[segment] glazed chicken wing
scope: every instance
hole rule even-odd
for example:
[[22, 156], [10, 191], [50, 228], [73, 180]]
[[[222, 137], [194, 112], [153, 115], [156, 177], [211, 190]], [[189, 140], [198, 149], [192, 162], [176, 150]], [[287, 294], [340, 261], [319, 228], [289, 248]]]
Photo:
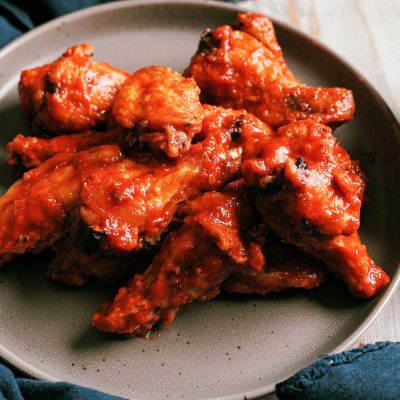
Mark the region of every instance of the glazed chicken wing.
[[181, 308], [195, 301], [206, 301], [215, 297], [219, 292], [219, 285], [233, 270], [232, 262], [221, 254], [221, 252], [198, 227], [187, 227], [170, 235], [153, 262], [143, 275], [137, 274], [129, 283], [127, 287], [122, 287], [112, 302], [104, 305], [101, 311], [94, 315], [92, 321], [95, 327], [100, 330], [117, 333], [123, 333], [138, 336], [144, 336], [158, 321], [169, 325]]
[[310, 119], [285, 125], [279, 129], [274, 137], [268, 139], [257, 148], [247, 149], [243, 156], [244, 160], [241, 169], [248, 184], [257, 187], [276, 203], [282, 204], [284, 215], [290, 215], [294, 226], [312, 227], [322, 234], [328, 235], [353, 234], [359, 227], [359, 220], [365, 185], [362, 172], [357, 162], [351, 160], [346, 150], [337, 143], [330, 128], [316, 123]]
[[115, 130], [111, 130], [106, 132], [91, 131], [82, 133], [63, 135], [48, 139], [31, 136], [24, 136], [20, 134], [15, 137], [11, 142], [7, 144], [8, 155], [7, 160], [8, 164], [12, 165], [18, 168], [23, 168], [27, 169], [34, 168], [38, 166], [45, 161], [60, 153], [74, 153], [88, 149], [100, 145], [117, 143], [119, 139], [119, 133]]
[[222, 289], [229, 292], [240, 293], [255, 293], [263, 295], [272, 292], [278, 292], [290, 288], [296, 288], [311, 289], [317, 287], [326, 280], [327, 274], [325, 269], [322, 263], [294, 246], [280, 241], [270, 234], [265, 239], [265, 244], [263, 248], [265, 259], [265, 266], [262, 271], [246, 270], [243, 269], [237, 270], [222, 284]]
[[112, 113], [116, 121], [126, 132], [126, 139], [128, 143], [134, 143], [138, 141], [143, 146], [149, 147], [153, 150], [164, 152], [168, 157], [175, 158], [189, 149], [193, 137], [202, 130], [203, 111], [199, 98], [200, 90], [193, 80], [182, 76], [166, 67], [158, 66], [151, 66], [135, 72], [124, 84], [116, 97]]
[[126, 72], [116, 69], [105, 63], [92, 61], [91, 57], [93, 53], [93, 49], [88, 43], [68, 48], [62, 56], [52, 63], [22, 72], [19, 84], [19, 90], [22, 109], [33, 121], [33, 130], [38, 133], [44, 133], [48, 132], [57, 133], [81, 132], [106, 127], [115, 96], [120, 87], [128, 76]]
[[232, 27], [225, 25], [218, 28], [213, 32], [209, 30], [204, 33], [197, 52], [186, 72], [187, 76], [193, 77], [201, 89], [204, 102], [239, 109], [244, 108], [273, 127], [278, 127], [292, 121], [310, 118], [327, 125], [336, 125], [351, 119], [354, 112], [354, 101], [351, 91], [341, 88], [332, 88], [310, 87], [296, 80], [283, 59], [282, 51], [276, 39], [272, 23], [265, 15], [248, 13], [238, 15], [238, 19]]
[[216, 107], [205, 106], [202, 132], [199, 135], [197, 143], [193, 144], [188, 152], [175, 159], [158, 159], [152, 154], [137, 152], [116, 164], [88, 176], [82, 189], [80, 198], [81, 202], [80, 217], [82, 226], [77, 227], [86, 234], [76, 233], [84, 240], [89, 240], [92, 245], [103, 250], [110, 250], [124, 253], [138, 250], [147, 244], [154, 245], [168, 226], [178, 205], [201, 192], [220, 189], [238, 176], [241, 161], [242, 143], [241, 136], [251, 136], [253, 132], [261, 135], [268, 128], [259, 120], [243, 111], [226, 110]]
[[304, 120], [279, 128], [275, 137], [258, 148], [249, 148], [241, 167], [243, 175], [248, 185], [254, 189], [258, 209], [265, 223], [283, 239], [303, 249], [324, 262], [331, 270], [345, 281], [353, 294], [360, 297], [371, 297], [384, 288], [390, 279], [373, 261], [368, 255], [358, 236], [360, 210], [364, 189], [364, 180], [357, 162], [352, 161], [346, 151], [337, 143], [329, 128], [310, 120]]
[[143, 275], [136, 275], [126, 287], [121, 288], [113, 301], [103, 306], [102, 310], [95, 314], [92, 320], [94, 325], [101, 330], [140, 336], [146, 334], [158, 321], [169, 325], [181, 308], [195, 301], [203, 302], [217, 296], [221, 282], [227, 278], [235, 268], [254, 269], [259, 272], [263, 267], [264, 261], [260, 247], [255, 243], [247, 243], [243, 238], [243, 233], [252, 219], [251, 212], [240, 199], [236, 190], [228, 190], [221, 192], [208, 192], [188, 203], [182, 212], [186, 215], [180, 228], [169, 234], [160, 251]]
[[110, 145], [96, 147], [76, 154], [61, 153], [44, 162], [40, 166], [25, 173], [21, 179], [12, 185], [9, 189], [0, 199], [0, 265], [9, 261], [16, 255], [31, 251], [39, 251], [49, 246], [65, 234], [68, 218], [77, 205], [84, 175], [95, 168], [102, 168], [122, 157], [119, 147]]

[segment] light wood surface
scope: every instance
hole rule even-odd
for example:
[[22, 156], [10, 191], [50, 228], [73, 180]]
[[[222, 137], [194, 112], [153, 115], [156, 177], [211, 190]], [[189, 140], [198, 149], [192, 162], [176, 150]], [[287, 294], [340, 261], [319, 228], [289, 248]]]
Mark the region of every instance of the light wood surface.
[[[400, 0], [337, 0], [333, 1], [325, 0], [250, 0], [239, 4], [250, 9], [262, 12], [275, 19], [302, 31], [328, 46], [359, 71], [377, 90], [387, 103], [398, 120], [400, 120]], [[387, 340], [400, 341], [400, 289], [395, 296], [367, 330], [360, 338], [360, 342], [370, 343]], [[276, 395], [264, 396], [261, 400], [271, 400], [276, 399]]]

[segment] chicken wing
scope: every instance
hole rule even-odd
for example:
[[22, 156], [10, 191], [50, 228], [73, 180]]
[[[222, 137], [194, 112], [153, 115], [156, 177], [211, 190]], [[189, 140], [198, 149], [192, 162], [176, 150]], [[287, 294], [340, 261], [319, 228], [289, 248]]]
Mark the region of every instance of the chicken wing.
[[354, 102], [351, 90], [340, 88], [332, 88], [310, 87], [296, 80], [283, 59], [282, 51], [276, 39], [272, 22], [265, 16], [261, 14], [248, 13], [239, 15], [232, 27], [225, 25], [218, 28], [213, 32], [208, 30], [203, 34], [198, 51], [194, 56], [186, 72], [187, 76], [194, 78], [201, 89], [204, 101], [209, 103], [237, 109], [244, 108], [273, 127], [278, 127], [293, 121], [311, 118], [318, 122], [328, 125], [336, 125], [352, 118], [354, 111]]
[[12, 185], [9, 189], [0, 199], [0, 266], [9, 261], [15, 256], [30, 251], [40, 251], [55, 242], [65, 234], [68, 219], [77, 205], [84, 175], [88, 173], [95, 168], [101, 169], [121, 158], [122, 154], [118, 146], [104, 145], [74, 154], [63, 153], [57, 155], [41, 164], [40, 166], [25, 173], [21, 179]]
[[345, 149], [338, 144], [329, 127], [318, 124], [310, 119], [289, 124], [280, 128], [272, 139], [268, 139], [257, 148], [249, 149], [243, 156], [243, 161], [241, 169], [249, 185], [257, 187], [266, 194], [266, 199], [282, 205], [284, 215], [290, 215], [296, 228], [308, 225], [324, 235], [348, 235], [356, 232], [359, 227], [359, 220], [365, 185], [363, 175], [358, 163], [351, 160]]
[[120, 87], [128, 76], [126, 72], [116, 69], [105, 63], [92, 61], [93, 49], [89, 44], [82, 44], [68, 48], [62, 56], [52, 63], [22, 72], [19, 84], [20, 101], [23, 110], [33, 121], [33, 130], [38, 133], [45, 133], [49, 131], [56, 134], [85, 131], [106, 127], [115, 96]]
[[199, 98], [200, 90], [193, 80], [182, 76], [166, 67], [158, 66], [151, 66], [135, 72], [124, 84], [116, 97], [112, 113], [117, 123], [127, 131], [126, 139], [129, 144], [137, 142], [154, 150], [163, 152], [169, 157], [175, 158], [189, 149], [193, 137], [202, 130], [203, 111]]
[[220, 192], [208, 192], [188, 203], [184, 208], [185, 217], [182, 225], [177, 231], [170, 233], [149, 268], [141, 275], [137, 274], [126, 287], [121, 288], [113, 301], [103, 306], [102, 310], [94, 315], [92, 321], [96, 328], [106, 331], [140, 336], [145, 335], [158, 321], [169, 325], [180, 310], [185, 306], [196, 301], [202, 302], [217, 296], [221, 282], [227, 278], [235, 268], [254, 269], [258, 271], [263, 268], [264, 260], [260, 247], [255, 243], [247, 243], [243, 238], [243, 233], [251, 222], [251, 213], [240, 200], [236, 189]]
[[152, 154], [137, 152], [116, 164], [88, 176], [81, 192], [81, 208], [80, 212], [81, 224], [78, 228], [84, 232], [75, 234], [101, 249], [125, 253], [138, 250], [146, 244], [152, 245], [158, 242], [161, 235], [171, 221], [178, 204], [201, 192], [220, 189], [238, 176], [240, 167], [242, 147], [242, 136], [260, 135], [268, 129], [263, 123], [251, 115], [243, 111], [226, 110], [216, 107], [205, 106], [202, 132], [188, 152], [175, 159], [158, 159]]
[[255, 293], [263, 295], [272, 292], [278, 292], [290, 288], [298, 288], [309, 289], [317, 287], [326, 280], [327, 274], [323, 264], [314, 258], [292, 245], [280, 241], [276, 238], [269, 234], [265, 239], [265, 243], [263, 250], [266, 261], [265, 267], [262, 271], [246, 270], [243, 269], [235, 271], [222, 285], [222, 289], [229, 292], [242, 293]]
[[364, 189], [364, 179], [358, 163], [351, 160], [346, 151], [337, 143], [329, 128], [309, 119], [292, 123], [278, 129], [276, 137], [267, 141], [264, 145], [245, 154], [241, 169], [247, 184], [254, 189], [257, 207], [265, 223], [283, 239], [303, 249], [324, 262], [331, 270], [345, 281], [353, 294], [360, 297], [371, 297], [384, 288], [390, 279], [373, 261], [368, 255], [358, 236], [360, 210]]
[[30, 136], [17, 135], [11, 142], [7, 144], [8, 155], [7, 160], [8, 164], [20, 169], [23, 168], [27, 169], [34, 168], [38, 166], [45, 161], [60, 153], [74, 153], [88, 149], [95, 146], [117, 143], [119, 140], [119, 133], [115, 130], [111, 130], [106, 132], [91, 131], [77, 134], [62, 135], [52, 138], [47, 139]]

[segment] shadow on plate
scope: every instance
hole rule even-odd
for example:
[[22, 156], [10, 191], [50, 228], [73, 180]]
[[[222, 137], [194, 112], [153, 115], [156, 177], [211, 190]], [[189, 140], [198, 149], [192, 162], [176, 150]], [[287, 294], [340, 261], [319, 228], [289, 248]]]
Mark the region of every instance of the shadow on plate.
[[300, 302], [306, 300], [310, 302], [316, 302], [328, 309], [347, 309], [350, 307], [357, 306], [364, 303], [366, 300], [356, 298], [350, 294], [344, 283], [332, 276], [330, 276], [328, 281], [317, 288], [309, 290], [299, 289], [294, 288], [275, 293], [269, 293], [265, 296], [254, 294], [248, 294], [222, 293], [218, 298], [225, 301], [241, 303], [246, 302], [253, 302], [256, 300], [273, 301], [271, 302], [280, 301], [283, 299], [289, 299]]
[[99, 331], [90, 325], [88, 326], [75, 337], [71, 342], [71, 346], [73, 350], [78, 351], [87, 351], [93, 349], [104, 347], [108, 347], [111, 343], [124, 341], [133, 339], [123, 335], [118, 335]]
[[14, 104], [7, 107], [3, 107], [0, 111], [0, 144], [5, 145], [10, 141], [19, 133], [25, 134], [29, 134], [30, 130], [29, 123], [27, 119], [21, 111], [19, 104]]
[[1, 170], [0, 179], [0, 195], [2, 195], [17, 178], [16, 172], [6, 163], [5, 158], [7, 153], [6, 148], [7, 143], [13, 139], [18, 133], [28, 134], [30, 131], [29, 125], [26, 119], [23, 115], [18, 104], [14, 104], [14, 105], [0, 109], [0, 172]]

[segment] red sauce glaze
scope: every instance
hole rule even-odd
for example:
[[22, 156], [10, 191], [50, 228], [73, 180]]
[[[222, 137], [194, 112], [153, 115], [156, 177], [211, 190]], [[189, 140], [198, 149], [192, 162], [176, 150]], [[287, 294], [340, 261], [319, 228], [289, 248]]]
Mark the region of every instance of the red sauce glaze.
[[121, 158], [122, 154], [118, 146], [104, 145], [75, 154], [62, 153], [55, 156], [38, 167], [29, 171], [6, 192], [0, 199], [0, 264], [9, 261], [14, 255], [23, 253], [27, 251], [38, 251], [49, 246], [62, 236], [67, 229], [66, 222], [71, 213], [76, 207], [83, 178], [85, 174], [96, 168], [101, 169]]
[[182, 306], [198, 301], [203, 302], [216, 296], [219, 292], [219, 285], [229, 274], [231, 268], [227, 259], [221, 256], [221, 252], [198, 227], [191, 226], [170, 235], [160, 252], [144, 275], [137, 274], [129, 283], [127, 287], [122, 287], [112, 302], [104, 305], [102, 310], [95, 314], [92, 319], [94, 326], [101, 330], [143, 336], [160, 320], [167, 324], [171, 323], [176, 314]]
[[153, 244], [158, 241], [171, 220], [178, 204], [201, 192], [220, 189], [235, 178], [239, 174], [242, 146], [240, 138], [232, 139], [234, 130], [239, 122], [244, 135], [249, 135], [253, 129], [261, 131], [262, 123], [245, 112], [228, 110], [206, 106], [202, 132], [198, 142], [192, 145], [189, 151], [175, 160], [163, 160], [144, 153], [134, 153], [131, 158], [124, 159], [119, 163], [87, 177], [81, 192], [81, 209], [80, 214], [84, 224], [98, 234], [104, 233], [104, 239], [101, 245], [103, 249], [108, 249], [119, 252], [126, 252], [138, 250], [146, 243]]
[[284, 61], [281, 49], [276, 39], [271, 21], [261, 14], [240, 14], [232, 27], [225, 25], [218, 28], [213, 32], [207, 30], [200, 43], [198, 52], [192, 59], [185, 74], [195, 79], [202, 91], [203, 101], [235, 109], [245, 109], [275, 128], [293, 121], [311, 118], [321, 123], [334, 125], [351, 119], [354, 112], [354, 101], [351, 91], [343, 88], [332, 88], [310, 87], [296, 80]]
[[[262, 270], [265, 262], [259, 244], [246, 241], [243, 236], [254, 220], [254, 214], [244, 197], [243, 184], [232, 186], [221, 192], [208, 192], [187, 203], [181, 211], [185, 215], [182, 226], [177, 230], [169, 234], [160, 251], [143, 275], [136, 275], [126, 287], [121, 288], [113, 301], [103, 306], [103, 309], [93, 316], [93, 324], [100, 330], [137, 335], [145, 335], [158, 321], [169, 325], [181, 308], [195, 301], [203, 302], [217, 296], [220, 285], [234, 270], [252, 270], [256, 272]], [[260, 256], [257, 260], [254, 256], [256, 247]]]
[[172, 158], [178, 157], [189, 149], [194, 136], [202, 130], [203, 109], [199, 100], [200, 90], [193, 79], [185, 78], [178, 73], [166, 67], [160, 66], [151, 66], [137, 71], [125, 82], [116, 96], [112, 114], [118, 124], [127, 130], [127, 141], [137, 141], [156, 152], [161, 152]]
[[53, 133], [62, 133], [86, 131], [106, 125], [117, 91], [128, 76], [126, 72], [116, 69], [105, 63], [92, 61], [93, 49], [88, 43], [69, 47], [64, 54], [57, 60], [50, 64], [22, 72], [19, 84], [19, 90], [22, 108], [25, 113], [33, 118], [33, 129], [39, 133], [44, 129]]
[[[360, 213], [365, 185], [362, 172], [357, 162], [353, 162], [346, 151], [338, 144], [332, 134], [331, 129], [323, 125], [318, 124], [311, 120], [305, 120], [289, 124], [280, 128], [273, 139], [267, 139], [265, 145], [256, 149], [252, 149], [244, 154], [245, 160], [242, 164], [242, 171], [248, 184], [267, 191], [277, 191], [271, 195], [274, 202], [283, 202], [283, 213], [292, 216], [294, 226], [299, 228], [303, 224], [308, 224], [320, 233], [326, 235], [352, 234], [358, 230]], [[252, 155], [251, 150], [256, 152]]]
[[243, 154], [244, 160], [240, 166], [247, 185], [256, 188], [256, 204], [262, 218], [266, 224], [284, 240], [294, 244], [324, 262], [328, 268], [345, 281], [353, 294], [359, 297], [372, 297], [388, 284], [389, 278], [381, 268], [377, 266], [368, 254], [357, 233], [359, 227], [360, 211], [365, 185], [363, 175], [357, 162], [353, 162], [347, 153], [336, 141], [329, 128], [309, 119], [292, 123], [278, 129], [275, 137], [268, 137], [260, 147], [251, 147]]
[[92, 147], [107, 144], [117, 143], [119, 138], [119, 133], [115, 130], [111, 130], [107, 132], [100, 132], [92, 131], [76, 134], [62, 135], [49, 139], [45, 139], [32, 136], [24, 136], [20, 134], [15, 137], [12, 141], [7, 144], [8, 155], [7, 160], [8, 164], [15, 166], [29, 168], [37, 167], [45, 161], [60, 153], [74, 153], [85, 150]]

